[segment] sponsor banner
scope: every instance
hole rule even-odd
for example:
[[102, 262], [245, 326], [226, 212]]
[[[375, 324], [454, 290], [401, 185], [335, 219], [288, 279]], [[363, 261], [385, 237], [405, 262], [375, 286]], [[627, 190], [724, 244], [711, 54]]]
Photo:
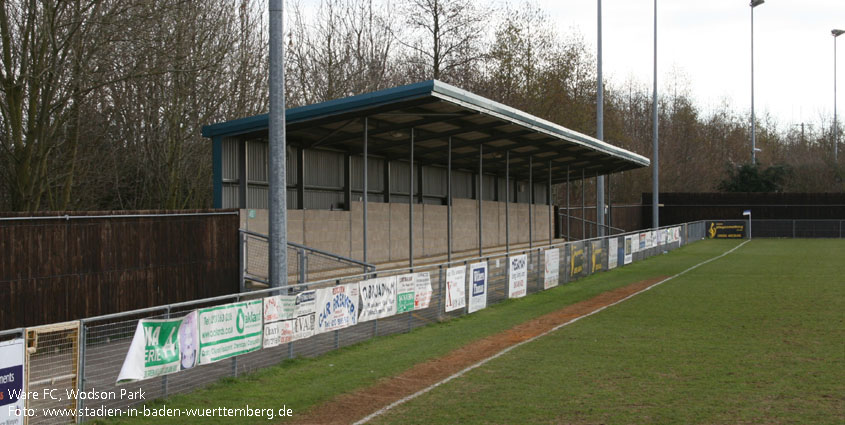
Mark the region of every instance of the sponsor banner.
[[646, 232], [645, 245], [645, 249], [649, 249], [654, 247], [654, 232], [652, 231], [648, 231], [650, 232]]
[[681, 239], [681, 227], [679, 226], [680, 227], [675, 227], [674, 231], [675, 235], [674, 234], [675, 242], [682, 242]]
[[544, 281], [544, 289], [548, 289], [557, 286], [559, 282], [559, 248], [546, 250], [544, 253], [544, 262], [545, 266]]
[[269, 323], [265, 323], [264, 327], [263, 342], [263, 348], [268, 348], [275, 347], [281, 344], [288, 343], [293, 340], [293, 330], [294, 320], [285, 320]]
[[200, 341], [198, 336], [197, 311], [193, 311], [180, 319], [143, 319], [139, 320], [127, 354], [117, 379], [117, 383], [123, 383], [151, 378], [176, 372], [194, 367], [197, 363], [197, 355]]
[[647, 234], [645, 233], [640, 233], [639, 236], [639, 243], [637, 251], [642, 251], [646, 249], [647, 247], [647, 243], [646, 245], [647, 239]]
[[309, 337], [314, 334], [316, 290], [302, 292], [296, 295], [273, 297], [264, 298], [264, 325], [263, 348], [270, 348], [282, 344]]
[[361, 307], [358, 321], [363, 322], [375, 319], [388, 317], [396, 314], [397, 301], [396, 282], [396, 276], [377, 278], [359, 282], [359, 291], [361, 298]]
[[708, 230], [707, 231], [708, 238], [713, 239], [740, 239], [745, 237], [745, 229], [747, 225], [747, 221], [707, 221], [706, 224]]
[[396, 291], [397, 295], [396, 312], [397, 314], [406, 312], [413, 311], [415, 306], [415, 281], [416, 277], [415, 274], [404, 274], [398, 276], [396, 282]]
[[470, 294], [468, 308], [468, 313], [472, 313], [486, 307], [487, 297], [487, 287], [488, 271], [487, 262], [485, 261], [470, 265]]
[[610, 238], [608, 242], [608, 269], [611, 270], [617, 267], [618, 257], [619, 259], [618, 250], [618, 238]]
[[634, 241], [634, 235], [625, 236], [624, 243], [624, 264], [626, 265], [631, 263], [633, 258], [634, 247], [636, 244]]
[[263, 302], [264, 324], [283, 320], [288, 320], [294, 317], [294, 312], [295, 302], [297, 297], [293, 295], [279, 295], [273, 296], [265, 297]]
[[24, 370], [24, 349], [25, 345], [23, 337], [12, 340], [0, 342], [0, 424], [19, 425], [23, 423], [23, 412], [25, 399], [20, 397], [22, 391], [26, 388]]
[[604, 251], [602, 245], [602, 240], [596, 241], [591, 241], [591, 273], [603, 270], [603, 257]]
[[316, 314], [313, 334], [315, 334], [342, 329], [358, 323], [359, 301], [359, 283], [355, 283], [319, 289], [316, 292], [315, 306]]
[[421, 272], [415, 274], [414, 310], [418, 310], [428, 308], [432, 294], [432, 289], [430, 279], [429, 272]]
[[570, 276], [580, 276], [586, 272], [585, 268], [587, 261], [584, 242], [576, 242], [570, 244]]
[[514, 256], [509, 258], [509, 277], [508, 298], [515, 298], [524, 297], [527, 292], [527, 275], [528, 263], [526, 254]]
[[668, 243], [668, 229], [659, 229], [658, 232], [659, 245], [662, 246]]
[[294, 318], [316, 313], [316, 290], [311, 290], [302, 292], [296, 295], [293, 316]]
[[466, 265], [448, 268], [446, 274], [446, 292], [445, 311], [447, 312], [459, 309], [466, 306]]
[[205, 364], [228, 358], [260, 349], [262, 345], [263, 327], [263, 299], [257, 299], [198, 310], [199, 318], [198, 324], [199, 334], [199, 364]]

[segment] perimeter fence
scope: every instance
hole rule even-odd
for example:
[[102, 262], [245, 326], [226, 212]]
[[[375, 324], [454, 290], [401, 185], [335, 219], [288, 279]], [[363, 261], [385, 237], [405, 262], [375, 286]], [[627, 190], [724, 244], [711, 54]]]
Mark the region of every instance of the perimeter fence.
[[[131, 414], [132, 407], [151, 400], [198, 389], [225, 377], [234, 377], [296, 357], [312, 357], [379, 336], [407, 332], [413, 329], [468, 314], [466, 307], [446, 312], [446, 274], [449, 269], [484, 262], [487, 266], [486, 305], [491, 305], [509, 299], [509, 265], [512, 259], [524, 255], [527, 274], [525, 293], [532, 294], [546, 289], [546, 261], [557, 252], [559, 275], [555, 283], [563, 284], [603, 271], [645, 259], [702, 239], [706, 237], [705, 221], [680, 225], [513, 251], [437, 264], [364, 273], [356, 275], [211, 298], [83, 319], [76, 334], [61, 330], [57, 337], [38, 341], [38, 361], [30, 361], [28, 375], [37, 378], [39, 385], [74, 385], [78, 391], [99, 394], [143, 394], [143, 398], [67, 398], [57, 405], [77, 407], [72, 411], [76, 416], [47, 416], [42, 408], [53, 407], [58, 403], [41, 399], [28, 399], [29, 424], [81, 422], [102, 415]], [[179, 318], [197, 309], [282, 294], [355, 283], [369, 278], [402, 275], [409, 273], [428, 273], [432, 291], [429, 307], [354, 325], [343, 329], [317, 334], [308, 338], [286, 343], [159, 377], [117, 385], [117, 379], [140, 319]], [[28, 329], [21, 328], [0, 332], [0, 341], [24, 337]], [[69, 380], [68, 375], [77, 369], [79, 379]]]

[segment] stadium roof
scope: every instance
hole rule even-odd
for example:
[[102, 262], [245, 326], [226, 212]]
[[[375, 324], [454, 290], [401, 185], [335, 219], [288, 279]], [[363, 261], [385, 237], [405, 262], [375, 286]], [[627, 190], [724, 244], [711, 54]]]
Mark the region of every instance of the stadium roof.
[[[479, 150], [483, 148], [483, 172], [505, 176], [505, 152], [510, 151], [510, 175], [519, 179], [528, 179], [529, 157], [533, 159], [533, 173], [535, 178], [546, 180], [550, 161], [553, 183], [566, 181], [568, 169], [570, 179], [579, 179], [583, 170], [588, 177], [649, 166], [650, 161], [645, 157], [439, 81], [433, 80], [286, 110], [286, 139], [288, 144], [300, 147], [333, 149], [355, 154], [363, 152], [365, 117], [367, 121], [368, 154], [396, 160], [406, 160], [409, 155], [410, 130], [414, 128], [414, 160], [426, 165], [447, 165], [447, 138], [452, 137], [452, 169], [477, 171]], [[263, 114], [202, 127], [204, 137], [239, 137], [251, 139], [268, 139], [268, 114]]]

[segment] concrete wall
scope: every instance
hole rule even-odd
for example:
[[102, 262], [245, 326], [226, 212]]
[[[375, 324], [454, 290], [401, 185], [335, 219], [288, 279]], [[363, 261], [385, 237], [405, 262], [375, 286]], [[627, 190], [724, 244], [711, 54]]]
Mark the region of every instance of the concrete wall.
[[[288, 237], [289, 241], [356, 259], [363, 259], [363, 203], [353, 201], [351, 211], [307, 210], [288, 210]], [[373, 263], [404, 260], [408, 259], [409, 213], [407, 204], [395, 203], [387, 204], [374, 202], [368, 204], [368, 250], [367, 261]], [[447, 254], [447, 206], [414, 204], [414, 257], [418, 258]], [[466, 199], [453, 199], [453, 252], [478, 250], [478, 204], [476, 200]], [[505, 203], [483, 200], [482, 211], [483, 247], [488, 248], [506, 245], [506, 232]], [[529, 205], [510, 203], [510, 244], [527, 243], [529, 238]], [[241, 228], [264, 234], [268, 233], [268, 210], [259, 209], [253, 210], [241, 210]], [[534, 242], [549, 241], [548, 205], [533, 205], [534, 222], [533, 237]]]

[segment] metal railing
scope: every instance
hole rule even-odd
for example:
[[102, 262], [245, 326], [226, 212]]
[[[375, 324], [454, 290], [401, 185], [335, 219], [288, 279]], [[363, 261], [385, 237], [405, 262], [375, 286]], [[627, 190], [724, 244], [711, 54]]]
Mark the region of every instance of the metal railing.
[[[272, 288], [166, 305], [84, 319], [80, 321], [78, 360], [80, 378], [77, 382], [78, 391], [95, 390], [99, 392], [144, 391], [146, 400], [108, 399], [75, 399], [77, 409], [85, 409], [76, 421], [85, 421], [84, 412], [95, 412], [99, 409], [119, 409], [126, 412], [134, 405], [151, 400], [198, 389], [225, 377], [236, 376], [273, 365], [294, 357], [312, 357], [382, 335], [406, 332], [419, 327], [467, 314], [467, 307], [449, 312], [445, 311], [446, 272], [449, 267], [485, 261], [488, 267], [487, 306], [508, 299], [508, 261], [511, 256], [525, 254], [528, 260], [527, 295], [544, 290], [545, 250], [559, 248], [559, 283], [563, 284], [607, 269], [613, 264], [607, 252], [613, 238], [615, 245], [624, 249], [626, 236], [637, 235], [647, 231], [638, 231], [625, 234], [557, 244], [409, 268], [405, 267], [378, 271], [379, 277], [410, 273], [429, 272], [432, 291], [429, 307], [359, 324], [340, 330], [317, 334], [309, 338], [259, 350], [214, 363], [199, 366], [176, 373], [117, 386], [116, 381], [138, 323], [139, 319], [159, 319], [180, 317], [196, 309], [278, 294], [289, 291], [296, 292], [303, 288], [314, 289], [356, 282], [377, 276], [371, 268], [357, 274], [337, 278], [293, 283], [281, 288]], [[636, 262], [704, 238], [707, 232], [704, 221], [679, 225], [679, 241], [641, 250], [631, 255], [631, 261]], [[35, 416], [29, 419], [29, 424], [52, 423], [67, 423], [68, 419]], [[51, 346], [44, 346], [44, 356], [37, 367], [49, 367]], [[0, 339], [24, 335], [25, 329], [0, 332]], [[620, 255], [617, 267], [623, 267], [625, 263]], [[54, 363], [64, 358], [55, 357]]]
[[[287, 246], [288, 282], [301, 284], [306, 282], [376, 272], [376, 266], [371, 264], [288, 241]], [[247, 230], [239, 229], [240, 277], [240, 288], [241, 292], [254, 289], [250, 283], [258, 282], [263, 287], [269, 286], [269, 236]]]

